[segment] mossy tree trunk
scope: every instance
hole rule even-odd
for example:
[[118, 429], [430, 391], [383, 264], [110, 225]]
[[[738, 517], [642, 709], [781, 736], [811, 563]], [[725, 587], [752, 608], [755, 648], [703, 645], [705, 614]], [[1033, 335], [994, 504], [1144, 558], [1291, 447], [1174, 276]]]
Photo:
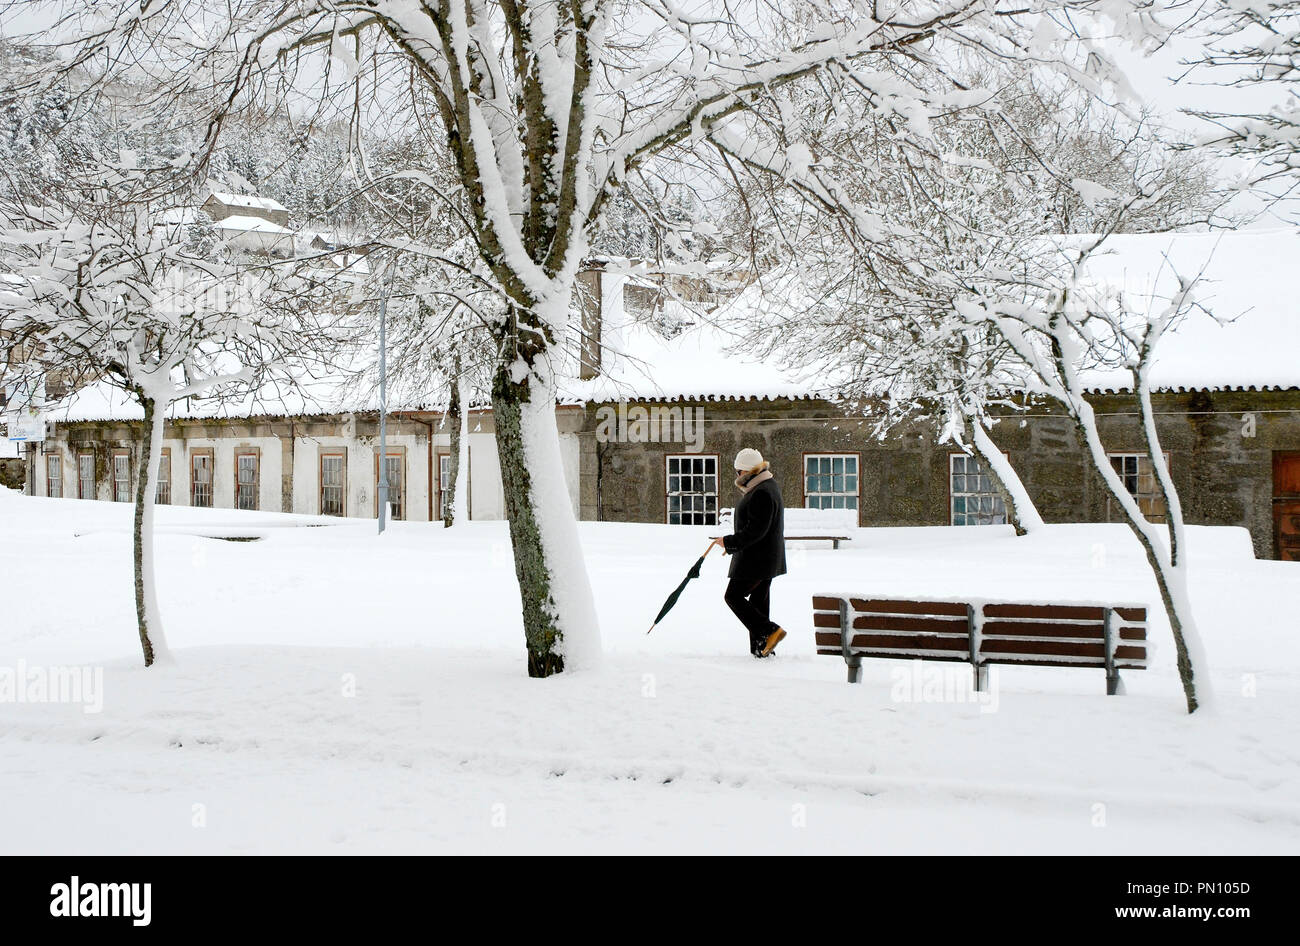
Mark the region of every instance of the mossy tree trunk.
[[136, 392], [144, 410], [144, 421], [135, 493], [133, 535], [134, 581], [138, 631], [146, 667], [168, 656], [157, 600], [156, 587], [153, 520], [166, 407], [141, 392]]
[[552, 577], [541, 532], [534, 477], [539, 471], [532, 468], [525, 445], [525, 413], [536, 406], [531, 403], [532, 391], [527, 379], [521, 382], [514, 381], [509, 367], [501, 367], [495, 375], [492, 393], [493, 415], [516, 573], [521, 597], [529, 677], [546, 677], [564, 671], [564, 659], [561, 648], [563, 637], [552, 587]]

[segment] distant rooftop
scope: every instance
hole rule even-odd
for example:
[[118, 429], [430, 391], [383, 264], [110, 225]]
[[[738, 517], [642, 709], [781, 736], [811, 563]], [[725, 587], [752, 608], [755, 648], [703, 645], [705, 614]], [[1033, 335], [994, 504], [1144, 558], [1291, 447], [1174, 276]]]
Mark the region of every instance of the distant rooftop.
[[281, 211], [288, 212], [286, 207], [273, 199], [252, 195], [236, 194], [220, 191], [210, 191], [209, 196], [229, 206], [272, 211]]

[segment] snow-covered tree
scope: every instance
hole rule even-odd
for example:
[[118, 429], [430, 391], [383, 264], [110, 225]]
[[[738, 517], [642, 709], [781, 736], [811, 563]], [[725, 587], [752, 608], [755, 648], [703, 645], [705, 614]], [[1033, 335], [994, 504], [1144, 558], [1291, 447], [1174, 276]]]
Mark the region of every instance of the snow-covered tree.
[[[896, 116], [877, 110], [831, 109], [820, 101], [778, 91], [750, 113], [767, 131], [721, 142], [725, 156], [737, 170], [746, 209], [757, 220], [750, 243], [768, 242], [755, 256], [772, 262], [760, 274], [769, 294], [786, 296], [782, 306], [741, 306], [742, 319], [762, 311], [768, 319], [750, 347], [871, 401], [883, 429], [919, 413], [936, 419], [941, 437], [963, 444], [995, 477], [1024, 529], [1038, 518], [1014, 470], [989, 438], [990, 406], [1022, 406], [1026, 397], [1049, 398], [1074, 419], [1087, 455], [1145, 549], [1173, 630], [1189, 712], [1206, 701], [1206, 685], [1194, 675], [1204, 665], [1187, 599], [1185, 561], [1158, 542], [1163, 525], [1148, 524], [1108, 461], [1080, 380], [1086, 363], [1108, 360], [1133, 371], [1136, 396], [1149, 407], [1148, 370], [1156, 342], [1183, 310], [1182, 298], [1151, 312], [1090, 310], [1077, 320], [1062, 300], [1073, 301], [1080, 268], [1106, 235], [1178, 212], [1183, 202], [1166, 203], [1178, 177], [1157, 162], [1136, 162], [1121, 174], [1108, 170], [1110, 186], [1075, 176], [1077, 165], [1063, 164], [1040, 142], [1077, 137], [1064, 133], [1027, 133], [990, 96], [947, 95], [949, 113], [922, 131], [905, 127], [909, 109]], [[1049, 227], [1063, 219], [1054, 208], [1067, 191], [1101, 232], [1076, 259], [1063, 256]], [[1163, 488], [1174, 493], [1152, 423], [1143, 426]], [[1175, 495], [1169, 501], [1172, 548], [1181, 549], [1181, 515]], [[1104, 318], [1114, 341], [1104, 350], [1095, 345], [1094, 326]], [[1033, 155], [1038, 180], [1025, 180], [1024, 154]], [[1139, 337], [1126, 319], [1149, 327]], [[941, 99], [943, 89], [930, 87], [929, 99]]]
[[[1176, 327], [1191, 305], [1196, 274], [1176, 274], [1177, 287], [1161, 296], [1154, 291], [1136, 299], [1113, 289], [1097, 290], [1088, 272], [1089, 261], [1104, 251], [1105, 243], [1119, 225], [1100, 233], [1045, 251], [1020, 274], [1003, 273], [1001, 288], [955, 301], [956, 310], [967, 324], [991, 327], [1013, 352], [1027, 393], [1054, 403], [1072, 420], [1088, 459], [1145, 551], [1174, 637], [1177, 666], [1189, 714], [1208, 703], [1211, 696], [1202, 644], [1190, 603], [1184, 522], [1179, 498], [1158, 436], [1151, 399], [1151, 369], [1161, 338]], [[1166, 523], [1150, 523], [1113, 467], [1100, 437], [1095, 414], [1087, 398], [1087, 370], [1098, 366], [1127, 370], [1139, 411], [1146, 456], [1166, 501]]]
[[349, 113], [391, 112], [429, 101], [453, 161], [476, 251], [507, 306], [494, 331], [498, 354], [491, 392], [531, 675], [545, 676], [597, 657], [601, 641], [574, 516], [563, 480], [554, 410], [564, 350], [572, 336], [574, 283], [602, 215], [633, 172], [659, 162], [678, 160], [686, 167], [718, 144], [793, 175], [806, 172], [808, 149], [797, 142], [754, 142], [748, 112], [767, 93], [784, 85], [830, 80], [855, 87], [871, 108], [896, 117], [905, 133], [918, 132], [952, 100], [914, 87], [918, 68], [941, 72], [964, 55], [1060, 60], [1086, 52], [1090, 68], [1063, 67], [1096, 83], [1101, 53], [1073, 24], [1096, 13], [1127, 36], [1143, 42], [1164, 33], [1156, 7], [1126, 0], [1047, 0], [1030, 10], [1005, 10], [979, 0], [906, 0], [884, 7], [873, 0], [801, 0], [783, 5], [704, 2], [687, 11], [662, 0], [437, 0], [235, 0], [216, 9], [200, 0], [157, 0], [137, 9], [91, 0], [64, 0], [65, 15], [49, 35], [74, 38], [66, 60], [75, 68], [100, 68], [107, 82], [116, 73], [146, 71], [158, 87], [154, 98], [174, 120], [187, 109], [206, 129], [200, 162], [235, 111], [272, 100], [288, 105], [335, 87], [346, 93]]
[[144, 422], [137, 464], [134, 521], [134, 581], [138, 631], [146, 667], [169, 656], [155, 590], [153, 519], [164, 424], [169, 406], [181, 398], [255, 397], [265, 384], [297, 385], [300, 376], [289, 370], [290, 361], [302, 365], [305, 352], [324, 350], [308, 308], [296, 294], [310, 292], [311, 283], [255, 264], [241, 266], [196, 254], [185, 202], [169, 173], [170, 163], [127, 152], [114, 161], [91, 159], [49, 184], [39, 197], [12, 193], [0, 200], [0, 260], [7, 274], [0, 292], [0, 340], [27, 353], [22, 362], [25, 371], [74, 376], [79, 384], [107, 384], [126, 392], [142, 406]]
[[1193, 79], [1242, 90], [1244, 99], [1252, 103], [1245, 110], [1230, 112], [1206, 109], [1190, 110], [1215, 128], [1203, 138], [1206, 145], [1247, 160], [1251, 166], [1250, 176], [1257, 185], [1280, 185], [1282, 194], [1292, 191], [1300, 168], [1300, 3], [1295, 0], [1212, 0], [1205, 8], [1200, 25], [1208, 36], [1205, 55], [1191, 62]]

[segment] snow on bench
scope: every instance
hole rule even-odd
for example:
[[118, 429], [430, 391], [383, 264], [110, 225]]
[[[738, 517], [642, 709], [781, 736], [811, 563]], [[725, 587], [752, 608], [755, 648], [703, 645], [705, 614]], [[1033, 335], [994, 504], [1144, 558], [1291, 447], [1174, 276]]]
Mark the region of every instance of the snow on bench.
[[[857, 527], [857, 510], [836, 509], [786, 508], [783, 515], [784, 527], [784, 537], [786, 541], [831, 541], [834, 549], [838, 550], [840, 542], [853, 540], [849, 532]], [[721, 509], [718, 525], [731, 525], [734, 508]]]
[[1145, 605], [1084, 603], [1040, 604], [994, 602], [883, 599], [824, 593], [812, 597], [817, 654], [842, 657], [848, 666], [848, 682], [860, 682], [862, 656], [970, 662], [974, 671], [976, 691], [987, 689], [987, 665], [996, 664], [1105, 668], [1108, 696], [1123, 692], [1118, 670], [1148, 667]]

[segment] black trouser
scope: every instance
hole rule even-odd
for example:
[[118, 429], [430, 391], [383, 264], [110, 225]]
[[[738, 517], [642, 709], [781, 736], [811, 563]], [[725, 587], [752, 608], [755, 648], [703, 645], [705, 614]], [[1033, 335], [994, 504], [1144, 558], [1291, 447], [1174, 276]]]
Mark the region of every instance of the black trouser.
[[767, 638], [778, 626], [769, 619], [771, 579], [744, 579], [734, 578], [729, 581], [723, 599], [749, 631], [751, 653], [761, 647]]

